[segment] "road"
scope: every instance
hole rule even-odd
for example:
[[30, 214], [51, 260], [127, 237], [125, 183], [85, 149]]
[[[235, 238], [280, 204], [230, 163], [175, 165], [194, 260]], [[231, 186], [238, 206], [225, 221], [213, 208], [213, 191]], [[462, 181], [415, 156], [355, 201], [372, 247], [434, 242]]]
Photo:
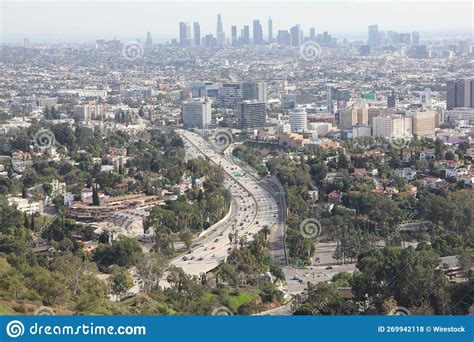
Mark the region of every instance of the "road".
[[272, 258], [272, 262], [282, 266], [287, 265], [287, 258], [284, 239], [285, 237], [285, 226], [287, 214], [287, 210], [284, 191], [283, 187], [275, 176], [269, 177], [262, 179], [258, 176], [257, 172], [246, 163], [232, 156], [234, 148], [242, 143], [232, 143], [224, 152], [224, 154], [228, 160], [239, 166], [257, 181], [260, 181], [261, 185], [273, 196], [277, 204], [278, 210], [278, 224], [273, 228], [269, 237], [270, 247], [270, 251]]
[[275, 198], [270, 191], [263, 186], [261, 182], [250, 176], [244, 170], [220, 153], [215, 151], [208, 143], [197, 134], [184, 130], [178, 129], [177, 133], [183, 138], [188, 158], [207, 157], [213, 163], [223, 168], [225, 172], [225, 178], [223, 186], [230, 191], [233, 199], [233, 207], [231, 212], [225, 220], [205, 231], [194, 243], [194, 248], [188, 254], [172, 260], [169, 264], [182, 268], [187, 274], [196, 275], [207, 272], [218, 266], [221, 261], [226, 259], [233, 246], [229, 238], [230, 233], [238, 232], [238, 239], [243, 238], [250, 242], [255, 234], [267, 225], [271, 228], [275, 229], [278, 222], [278, 208]]

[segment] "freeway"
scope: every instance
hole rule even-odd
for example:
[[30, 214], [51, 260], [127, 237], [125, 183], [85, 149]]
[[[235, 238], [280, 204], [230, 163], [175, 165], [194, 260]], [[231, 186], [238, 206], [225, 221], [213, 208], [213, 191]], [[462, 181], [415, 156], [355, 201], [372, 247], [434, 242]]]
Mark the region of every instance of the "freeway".
[[[287, 257], [285, 247], [285, 228], [287, 211], [284, 191], [283, 187], [276, 177], [272, 176], [273, 177], [267, 177], [259, 182], [275, 199], [278, 209], [278, 223], [271, 232], [269, 237], [271, 257], [273, 263], [283, 266], [287, 265]], [[248, 175], [258, 181], [260, 178], [255, 170], [252, 169], [250, 165], [247, 164], [243, 161], [232, 156], [235, 146], [242, 145], [241, 141], [228, 146], [224, 152], [225, 157], [234, 164], [239, 165], [242, 169], [246, 171]]]
[[170, 264], [182, 268], [187, 274], [196, 275], [207, 272], [218, 266], [221, 261], [226, 259], [235, 244], [229, 240], [229, 234], [237, 232], [239, 241], [242, 238], [249, 242], [253, 239], [253, 235], [267, 225], [273, 230], [278, 222], [278, 207], [275, 199], [271, 192], [260, 181], [249, 175], [240, 167], [215, 150], [199, 135], [185, 130], [178, 129], [177, 133], [183, 138], [188, 158], [207, 157], [213, 163], [223, 168], [225, 172], [225, 178], [223, 186], [230, 191], [233, 199], [233, 204], [230, 212], [225, 219], [202, 233], [199, 239], [195, 240], [193, 250], [185, 255], [172, 260]]

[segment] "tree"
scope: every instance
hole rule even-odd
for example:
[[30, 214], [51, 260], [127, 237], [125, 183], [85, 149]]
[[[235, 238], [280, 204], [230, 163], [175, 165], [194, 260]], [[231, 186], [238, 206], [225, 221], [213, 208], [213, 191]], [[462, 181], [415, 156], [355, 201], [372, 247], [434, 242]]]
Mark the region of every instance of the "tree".
[[97, 184], [93, 183], [92, 186], [93, 193], [92, 198], [92, 205], [97, 206], [101, 205], [100, 204], [100, 201], [98, 193]]
[[181, 238], [185, 244], [187, 250], [189, 251], [191, 247], [193, 240], [193, 234], [189, 232], [183, 232], [185, 233], [181, 233], [180, 236]]
[[113, 241], [112, 246], [106, 245], [99, 245], [94, 252], [93, 258], [100, 268], [104, 269], [111, 265], [117, 265], [123, 267], [128, 267], [136, 264], [143, 256], [143, 252], [141, 246], [134, 238], [123, 237], [119, 240]]
[[142, 289], [147, 292], [152, 292], [156, 291], [160, 289], [159, 283], [168, 265], [168, 260], [161, 255], [156, 253], [148, 254], [147, 257], [142, 259], [137, 265], [137, 273], [138, 277], [142, 280]]
[[119, 299], [132, 287], [134, 283], [127, 270], [115, 265], [111, 267], [111, 276], [109, 280], [110, 287], [111, 289], [111, 293]]
[[265, 241], [267, 240], [268, 236], [271, 232], [271, 231], [268, 225], [266, 225], [262, 228], [261, 232], [264, 234]]

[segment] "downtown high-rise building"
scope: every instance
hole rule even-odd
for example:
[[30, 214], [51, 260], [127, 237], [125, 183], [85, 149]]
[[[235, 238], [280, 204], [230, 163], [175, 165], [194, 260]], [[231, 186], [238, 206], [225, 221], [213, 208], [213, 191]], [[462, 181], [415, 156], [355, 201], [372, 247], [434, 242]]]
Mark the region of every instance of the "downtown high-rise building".
[[225, 34], [223, 30], [223, 26], [221, 14], [218, 14], [217, 19], [216, 37], [218, 46], [221, 47], [225, 45]]
[[253, 44], [256, 45], [262, 45], [263, 43], [263, 32], [261, 24], [260, 25], [260, 20], [253, 20]]
[[191, 46], [193, 41], [192, 37], [191, 36], [191, 27], [189, 23], [181, 22], [179, 24], [179, 44], [182, 46]]
[[269, 17], [268, 22], [268, 43], [272, 43], [273, 41], [273, 22], [271, 17]]
[[147, 32], [147, 35], [145, 45], [148, 47], [152, 46], [152, 39], [151, 32]]
[[302, 35], [303, 35], [301, 30], [300, 25], [295, 25], [290, 29], [291, 41], [291, 45], [294, 46], [300, 46], [303, 42]]
[[237, 26], [233, 25], [235, 26], [231, 26], [231, 43], [233, 47], [239, 46], [238, 45], [237, 27]]
[[371, 47], [375, 47], [378, 45], [379, 37], [379, 30], [378, 25], [370, 25], [368, 28], [368, 38], [367, 45], [369, 45]]
[[420, 45], [420, 34], [418, 32], [414, 31], [411, 36], [412, 40], [412, 44], [415, 45]]
[[242, 45], [249, 45], [250, 43], [250, 29], [248, 25], [245, 25], [242, 30], [242, 35], [241, 33], [242, 39]]
[[291, 46], [292, 41], [291, 40], [291, 34], [286, 30], [279, 30], [277, 36], [277, 43], [282, 46]]
[[199, 22], [194, 22], [193, 25], [194, 45], [196, 46], [200, 46], [201, 44], [201, 37], [200, 26]]

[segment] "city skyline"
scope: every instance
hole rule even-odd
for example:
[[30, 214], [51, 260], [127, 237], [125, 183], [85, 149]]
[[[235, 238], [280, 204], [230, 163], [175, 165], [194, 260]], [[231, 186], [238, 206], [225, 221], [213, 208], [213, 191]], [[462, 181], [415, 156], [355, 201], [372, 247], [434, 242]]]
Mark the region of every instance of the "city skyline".
[[[381, 30], [406, 31], [417, 31], [425, 36], [434, 35], [442, 32], [446, 35], [467, 35], [472, 25], [470, 15], [473, 6], [468, 2], [441, 3], [433, 2], [400, 3], [380, 2], [374, 3], [350, 1], [345, 4], [352, 10], [342, 12], [337, 10], [342, 2], [331, 4], [326, 2], [310, 3], [292, 3], [290, 7], [284, 3], [275, 3], [270, 7], [268, 3], [213, 3], [200, 4], [183, 2], [179, 4], [150, 2], [141, 2], [133, 5], [121, 2], [120, 7], [114, 6], [112, 16], [110, 13], [112, 2], [100, 2], [94, 5], [94, 11], [84, 10], [84, 2], [72, 1], [65, 3], [37, 2], [39, 3], [5, 1], [2, 5], [2, 27], [1, 42], [6, 43], [20, 43], [25, 36], [38, 43], [89, 42], [99, 38], [138, 39], [144, 40], [146, 32], [151, 32], [155, 43], [163, 43], [179, 37], [177, 26], [178, 22], [199, 23], [201, 27], [201, 36], [211, 33], [215, 35], [217, 14], [221, 14], [223, 27], [227, 40], [231, 33], [231, 26], [237, 26], [239, 33], [245, 24], [253, 27], [253, 20], [259, 20], [262, 25], [263, 36], [266, 40], [268, 34], [267, 19], [272, 16], [273, 26], [273, 35], [280, 30], [286, 30], [298, 23], [307, 35], [310, 28], [314, 27], [318, 33], [328, 31], [338, 38], [357, 39], [365, 39], [368, 25], [379, 24]], [[314, 12], [314, 17], [300, 14]], [[69, 17], [70, 12], [74, 12], [74, 18]], [[85, 22], [95, 24], [85, 26]], [[52, 19], [44, 21], [44, 17]], [[147, 11], [139, 10], [146, 7]]]

